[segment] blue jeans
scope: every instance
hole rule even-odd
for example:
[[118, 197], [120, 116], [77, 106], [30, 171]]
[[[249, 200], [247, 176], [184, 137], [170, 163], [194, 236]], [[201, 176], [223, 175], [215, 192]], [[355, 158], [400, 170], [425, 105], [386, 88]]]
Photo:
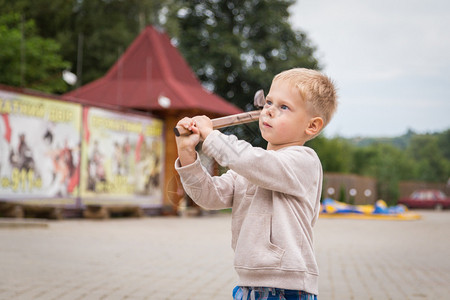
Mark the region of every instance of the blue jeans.
[[258, 287], [244, 287], [236, 286], [233, 290], [233, 300], [282, 300], [317, 300], [317, 296], [303, 291], [295, 290], [280, 289], [276, 288]]

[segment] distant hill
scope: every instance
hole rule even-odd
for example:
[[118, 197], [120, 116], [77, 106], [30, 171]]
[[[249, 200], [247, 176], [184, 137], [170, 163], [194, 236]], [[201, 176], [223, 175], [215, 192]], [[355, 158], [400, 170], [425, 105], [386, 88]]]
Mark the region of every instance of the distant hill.
[[[423, 134], [418, 134], [411, 130], [408, 130], [406, 134], [396, 137], [367, 137], [347, 138], [346, 140], [352, 144], [361, 147], [363, 147], [378, 143], [390, 144], [398, 148], [403, 150], [407, 148], [412, 138], [417, 135], [421, 135]], [[442, 133], [430, 133], [433, 135], [437, 135]]]

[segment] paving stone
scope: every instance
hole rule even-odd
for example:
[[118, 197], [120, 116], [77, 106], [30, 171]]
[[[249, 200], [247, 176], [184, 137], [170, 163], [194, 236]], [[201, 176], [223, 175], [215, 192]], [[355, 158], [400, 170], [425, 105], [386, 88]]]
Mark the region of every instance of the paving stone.
[[[230, 215], [219, 214], [197, 218], [156, 217], [136, 219], [113, 219], [100, 221], [86, 220], [65, 220], [48, 222], [48, 226], [23, 227], [9, 226], [0, 227], [0, 299], [36, 300], [119, 299], [196, 299], [231, 299], [232, 290], [238, 280], [233, 268], [233, 255], [230, 245]], [[450, 262], [449, 258], [450, 240], [450, 211], [420, 211], [423, 218], [417, 221], [392, 221], [333, 219], [319, 219], [315, 231], [315, 249], [320, 270], [319, 299], [445, 299], [450, 293]]]

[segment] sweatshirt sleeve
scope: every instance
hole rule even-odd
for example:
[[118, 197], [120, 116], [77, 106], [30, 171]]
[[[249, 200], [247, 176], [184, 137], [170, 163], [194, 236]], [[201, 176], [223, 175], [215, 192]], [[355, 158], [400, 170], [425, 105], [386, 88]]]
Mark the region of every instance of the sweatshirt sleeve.
[[234, 189], [235, 173], [229, 171], [221, 176], [211, 176], [203, 166], [201, 165], [198, 152], [196, 162], [186, 166], [181, 166], [178, 158], [175, 163], [175, 170], [179, 173], [182, 184], [187, 194], [200, 206], [207, 209], [219, 209], [230, 208], [232, 205], [233, 195]]
[[213, 158], [221, 165], [229, 168], [249, 181], [263, 188], [296, 196], [300, 196], [304, 195], [322, 183], [317, 182], [321, 180], [322, 168], [316, 153], [310, 148], [302, 146], [288, 147], [276, 151], [268, 150], [253, 146], [245, 141], [239, 140], [234, 135], [224, 135], [215, 129], [206, 139], [203, 144], [203, 148], [204, 153]]

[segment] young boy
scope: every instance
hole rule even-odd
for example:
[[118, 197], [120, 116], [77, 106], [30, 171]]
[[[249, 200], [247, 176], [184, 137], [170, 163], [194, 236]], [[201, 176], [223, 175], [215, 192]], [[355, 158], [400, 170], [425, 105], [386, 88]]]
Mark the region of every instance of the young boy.
[[[179, 157], [175, 164], [185, 190], [196, 203], [207, 209], [232, 208], [232, 247], [235, 253], [234, 265], [239, 277], [239, 284], [233, 291], [233, 299], [317, 299], [319, 274], [313, 248], [313, 227], [319, 216], [322, 181], [322, 168], [319, 158], [313, 150], [302, 145], [307, 141], [317, 136], [330, 120], [336, 108], [336, 92], [331, 80], [317, 71], [297, 68], [282, 72], [274, 78], [258, 123], [263, 137], [268, 143], [267, 150], [252, 146], [246, 142], [212, 129], [211, 120], [204, 116], [181, 119], [177, 125], [192, 131], [192, 135], [176, 137]], [[202, 166], [195, 148], [200, 140], [204, 140], [202, 149], [205, 154], [213, 158], [221, 165], [229, 168], [228, 172], [220, 176], [210, 176]]]

